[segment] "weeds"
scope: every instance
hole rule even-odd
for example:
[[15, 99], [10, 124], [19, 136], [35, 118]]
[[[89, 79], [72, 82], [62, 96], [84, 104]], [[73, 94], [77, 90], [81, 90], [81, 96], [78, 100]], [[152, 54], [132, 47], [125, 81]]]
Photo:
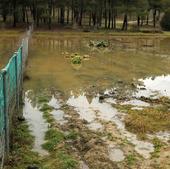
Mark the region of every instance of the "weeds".
[[127, 164], [129, 165], [133, 165], [134, 164], [136, 160], [135, 155], [131, 154], [129, 155], [127, 155], [126, 160]]

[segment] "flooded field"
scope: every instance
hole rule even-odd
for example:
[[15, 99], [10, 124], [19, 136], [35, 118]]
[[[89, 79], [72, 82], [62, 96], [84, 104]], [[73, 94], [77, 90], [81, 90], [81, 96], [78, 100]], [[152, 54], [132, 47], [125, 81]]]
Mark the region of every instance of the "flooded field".
[[[64, 168], [98, 169], [129, 168], [142, 168], [150, 169], [161, 168], [166, 169], [170, 168], [170, 66], [170, 38], [162, 37], [156, 37], [144, 38], [140, 37], [96, 36], [89, 37], [83, 36], [71, 36], [64, 37], [56, 35], [52, 37], [34, 35], [30, 43], [30, 48], [24, 87], [26, 93], [25, 98], [24, 115], [28, 122], [33, 135], [35, 136], [35, 143], [34, 150], [46, 159], [44, 166], [50, 169], [57, 168], [62, 168], [63, 164], [54, 167], [61, 159], [60, 153], [64, 153], [63, 157], [69, 156], [70, 163]], [[72, 56], [80, 56], [81, 61], [78, 65], [73, 63]], [[107, 44], [102, 46], [92, 45], [101, 41]]]
[[9, 59], [17, 49], [21, 41], [21, 35], [24, 33], [22, 32], [11, 32], [13, 33], [9, 32], [10, 33], [6, 32], [4, 33], [2, 32], [4, 31], [0, 32], [0, 69], [4, 67], [8, 62]]

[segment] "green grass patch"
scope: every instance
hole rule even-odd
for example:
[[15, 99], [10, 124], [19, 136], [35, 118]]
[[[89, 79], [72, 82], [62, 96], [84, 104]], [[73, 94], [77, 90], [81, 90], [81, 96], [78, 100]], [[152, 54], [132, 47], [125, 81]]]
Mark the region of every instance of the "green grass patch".
[[78, 136], [78, 133], [76, 131], [72, 130], [68, 133], [69, 134], [65, 136], [65, 139], [72, 140], [76, 140]]
[[67, 154], [63, 151], [59, 151], [57, 154], [58, 159], [59, 158], [61, 165], [61, 169], [75, 169], [76, 168], [78, 163], [77, 162], [76, 160], [71, 157], [71, 156]]
[[152, 142], [154, 146], [154, 152], [150, 155], [152, 155], [152, 158], [158, 158], [159, 157], [159, 153], [164, 144], [157, 138], [155, 137], [152, 141]]
[[44, 103], [48, 103], [50, 98], [42, 96], [39, 96], [38, 99], [38, 103], [40, 104]]
[[54, 108], [45, 103], [45, 105], [44, 103], [40, 109], [40, 111], [45, 112], [49, 112], [53, 110]]
[[28, 167], [29, 166], [34, 165], [39, 167], [42, 168], [41, 161], [41, 160], [37, 153], [33, 152], [32, 150], [34, 141], [34, 137], [30, 135], [30, 132], [28, 128], [28, 125], [24, 122], [21, 123], [17, 122], [13, 128], [13, 140], [11, 152], [9, 158], [4, 167], [4, 169], [24, 169]]
[[136, 159], [135, 155], [131, 154], [126, 156], [126, 161], [128, 165], [129, 166], [134, 165], [134, 164], [136, 160]]
[[119, 105], [121, 104], [114, 105], [118, 110], [122, 112], [127, 114], [125, 117], [125, 124], [127, 129], [132, 132], [137, 134], [138, 138], [142, 139], [143, 140], [147, 139], [146, 133], [153, 133], [161, 131], [170, 131], [170, 127], [169, 123], [170, 119], [170, 99], [166, 97], [162, 97], [158, 99], [142, 98], [141, 99], [141, 100], [149, 103], [153, 106], [144, 108], [141, 110], [135, 110], [131, 109], [134, 107], [131, 105]]
[[50, 129], [46, 132], [45, 139], [46, 140], [48, 141], [42, 145], [43, 148], [49, 151], [55, 151], [56, 146], [60, 143], [64, 141], [64, 134], [56, 129]]

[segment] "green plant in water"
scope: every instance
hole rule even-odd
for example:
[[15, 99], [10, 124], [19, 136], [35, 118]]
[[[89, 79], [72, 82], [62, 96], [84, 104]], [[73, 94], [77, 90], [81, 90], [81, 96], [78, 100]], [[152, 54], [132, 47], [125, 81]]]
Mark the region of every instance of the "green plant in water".
[[80, 55], [76, 54], [72, 55], [71, 56], [72, 59], [71, 60], [72, 64], [81, 64], [82, 62], [82, 57]]
[[109, 47], [109, 43], [106, 41], [100, 40], [102, 41], [91, 41], [89, 42], [89, 46], [94, 47], [100, 48], [104, 48]]

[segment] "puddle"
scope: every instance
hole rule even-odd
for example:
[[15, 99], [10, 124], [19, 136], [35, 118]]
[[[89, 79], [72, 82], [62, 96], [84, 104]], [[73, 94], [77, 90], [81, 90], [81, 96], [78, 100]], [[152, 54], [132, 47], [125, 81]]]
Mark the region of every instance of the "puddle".
[[[150, 38], [128, 37], [112, 37], [105, 35], [105, 37], [96, 36], [90, 37], [78, 36], [57, 36], [57, 33], [54, 37], [47, 35], [41, 36], [40, 32], [40, 36], [36, 34], [30, 42], [30, 54], [28, 62], [27, 71], [28, 74], [31, 78], [31, 80], [25, 82], [24, 86], [26, 90], [32, 90], [37, 91], [45, 89], [56, 89], [62, 92], [64, 98], [69, 106], [73, 106], [76, 112], [79, 114], [80, 118], [87, 121], [87, 127], [94, 131], [102, 131], [106, 124], [101, 121], [110, 122], [114, 124], [121, 138], [126, 140], [134, 145], [135, 151], [145, 158], [149, 158], [154, 149], [153, 145], [148, 142], [138, 140], [135, 134], [127, 131], [123, 121], [125, 114], [118, 112], [114, 105], [117, 104], [116, 100], [109, 98], [105, 98], [102, 103], [99, 102], [99, 98], [94, 96], [98, 93], [103, 92], [114, 97], [120, 91], [117, 90], [115, 95], [111, 95], [109, 90], [105, 89], [117, 89], [124, 89], [119, 93], [123, 96], [118, 100], [124, 100], [124, 96], [127, 98], [144, 96], [149, 97], [156, 97], [157, 95], [170, 96], [170, 74], [170, 60], [168, 56], [170, 56], [170, 51], [169, 46], [170, 42], [170, 38]], [[53, 96], [49, 103], [50, 106], [54, 107], [55, 111], [52, 112], [56, 121], [61, 123], [65, 122], [66, 115], [60, 109], [60, 101]], [[87, 47], [90, 40], [100, 40], [108, 39], [111, 45], [108, 50], [94, 50], [88, 47]], [[88, 55], [90, 56], [89, 61], [83, 61], [80, 67], [76, 68], [71, 65], [70, 61], [71, 60], [65, 57], [78, 52], [81, 56]], [[132, 99], [128, 103], [132, 104], [134, 110], [141, 110], [149, 105], [147, 103]], [[133, 89], [129, 87], [134, 81], [134, 84], [138, 84], [138, 80], [144, 84], [144, 86], [138, 86], [139, 90]], [[165, 135], [159, 133], [160, 137], [169, 138]], [[116, 150], [116, 153], [122, 155], [122, 151]], [[111, 153], [115, 154], [115, 150]], [[155, 78], [151, 78], [153, 75]]]
[[84, 95], [81, 96], [75, 97], [73, 96], [68, 99], [67, 104], [74, 107], [77, 112], [80, 116], [80, 118], [88, 121], [92, 126], [94, 125], [93, 122], [96, 118], [97, 119], [103, 120], [107, 122], [111, 121], [115, 124], [121, 135], [124, 139], [126, 139], [135, 146], [135, 150], [146, 159], [150, 157], [150, 153], [154, 151], [154, 145], [148, 142], [138, 140], [136, 135], [127, 131], [123, 122], [123, 114], [118, 112], [117, 110], [108, 103], [100, 103], [98, 97], [93, 98], [91, 102], [92, 103], [89, 103], [86, 96]]
[[89, 168], [84, 161], [81, 161], [80, 164], [80, 169], [89, 169]]
[[170, 132], [168, 131], [161, 131], [159, 132], [158, 132], [155, 134], [154, 135], [148, 134], [149, 137], [153, 139], [154, 138], [156, 137], [162, 141], [166, 143], [169, 143], [170, 139]]
[[145, 97], [149, 97], [154, 96], [159, 97], [161, 96], [170, 97], [170, 75], [165, 75], [167, 76], [161, 75], [163, 76], [158, 76], [154, 78], [152, 77], [151, 77], [144, 79], [139, 79], [139, 81], [143, 83], [143, 84], [146, 89], [147, 90], [138, 90], [138, 91], [135, 95], [138, 97], [144, 96]]
[[51, 99], [48, 104], [48, 105], [56, 109], [59, 109], [61, 106], [59, 101], [58, 101], [53, 95]]
[[62, 125], [68, 122], [67, 121], [66, 119], [65, 121], [64, 115], [65, 115], [64, 111], [60, 110], [52, 110], [54, 111], [50, 112], [53, 116], [57, 123], [61, 124]]
[[126, 101], [120, 104], [123, 105], [127, 105], [136, 106], [131, 109], [135, 110], [142, 110], [144, 106], [145, 107], [149, 107], [150, 105], [150, 104], [143, 101], [134, 99], [135, 100]]
[[93, 130], [94, 131], [102, 131], [103, 129], [103, 127], [101, 123], [97, 122], [96, 123], [95, 121], [87, 125], [89, 129]]
[[54, 108], [56, 110], [54, 110], [50, 112], [53, 116], [57, 123], [60, 123], [58, 124], [62, 125], [68, 122], [69, 121], [65, 120], [66, 115], [65, 115], [64, 111], [60, 110], [61, 106], [61, 105], [60, 101], [53, 96], [52, 97], [50, 101], [49, 101], [48, 105]]
[[116, 162], [120, 162], [124, 160], [125, 158], [124, 153], [121, 149], [115, 148], [109, 148], [109, 152], [108, 150], [109, 154], [109, 159], [112, 161]]
[[31, 134], [35, 137], [34, 148], [33, 146], [33, 151], [38, 152], [40, 155], [45, 156], [43, 155], [48, 155], [48, 152], [44, 150], [41, 146], [44, 142], [44, 140], [45, 134], [48, 129], [48, 125], [44, 119], [43, 116], [42, 111], [41, 113], [37, 107], [33, 107], [30, 100], [28, 99], [27, 94], [29, 93], [26, 93], [25, 96], [25, 101], [24, 99], [25, 104], [23, 110], [24, 117], [25, 117], [29, 125], [29, 129], [31, 130]]

